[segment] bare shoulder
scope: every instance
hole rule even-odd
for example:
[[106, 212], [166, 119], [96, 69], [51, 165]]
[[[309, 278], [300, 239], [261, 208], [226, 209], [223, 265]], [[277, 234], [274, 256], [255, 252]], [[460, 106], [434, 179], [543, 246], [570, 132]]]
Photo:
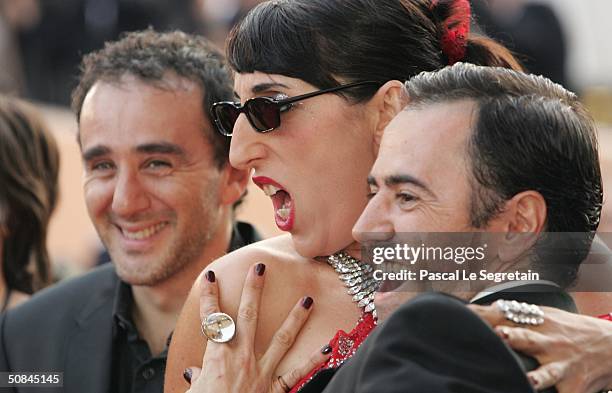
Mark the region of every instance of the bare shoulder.
[[239, 304], [246, 273], [256, 264], [261, 263], [266, 266], [266, 285], [263, 300], [264, 304], [268, 298], [265, 294], [279, 291], [284, 286], [284, 282], [294, 276], [294, 273], [308, 267], [307, 260], [295, 252], [290, 235], [283, 235], [254, 243], [225, 255], [209, 265], [205, 270], [212, 270], [218, 282], [220, 294], [220, 306], [230, 315], [236, 313]]
[[260, 262], [270, 266], [290, 262], [299, 262], [303, 257], [296, 253], [293, 247], [290, 235], [282, 235], [251, 244], [229, 253], [211, 263], [206, 270], [212, 270], [218, 275], [227, 272], [235, 273], [239, 271], [246, 271], [252, 264]]

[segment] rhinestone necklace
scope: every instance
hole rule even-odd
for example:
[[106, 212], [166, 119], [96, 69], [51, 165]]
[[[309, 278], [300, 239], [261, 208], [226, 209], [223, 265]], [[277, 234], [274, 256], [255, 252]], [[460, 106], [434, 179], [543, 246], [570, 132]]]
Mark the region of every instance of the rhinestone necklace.
[[347, 292], [351, 296], [353, 301], [366, 313], [371, 312], [376, 320], [376, 310], [374, 302], [374, 295], [380, 284], [379, 282], [372, 277], [372, 267], [368, 264], [350, 256], [344, 252], [339, 252], [329, 256], [327, 259], [328, 264], [333, 267], [338, 274], [340, 279], [348, 289]]

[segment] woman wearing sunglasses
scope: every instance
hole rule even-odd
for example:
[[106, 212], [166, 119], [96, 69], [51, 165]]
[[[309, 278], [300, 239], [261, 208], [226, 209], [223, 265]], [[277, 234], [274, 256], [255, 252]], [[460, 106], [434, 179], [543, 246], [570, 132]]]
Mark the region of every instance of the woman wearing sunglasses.
[[[403, 106], [402, 82], [422, 71], [431, 71], [459, 61], [516, 68], [521, 68], [507, 50], [490, 40], [469, 35], [470, 12], [468, 0], [277, 0], [263, 3], [253, 9], [232, 32], [227, 43], [228, 60], [235, 73], [236, 102], [216, 103], [210, 111], [219, 132], [232, 137], [230, 160], [235, 167], [253, 169], [253, 181], [271, 198], [276, 226], [291, 234], [260, 242], [232, 253], [210, 265], [202, 278], [218, 284], [220, 299], [219, 309], [235, 318], [237, 332], [217, 330], [224, 321], [205, 319], [202, 327], [199, 318], [199, 284], [195, 285], [174, 333], [167, 366], [165, 392], [184, 392], [189, 386], [182, 376], [186, 367], [200, 363], [206, 344], [205, 332], [210, 340], [219, 342], [233, 337], [233, 341], [222, 345], [229, 351], [241, 340], [252, 340], [254, 348], [228, 367], [249, 371], [253, 361], [265, 361], [265, 369], [284, 390], [297, 391], [311, 376], [299, 381], [287, 372], [306, 363], [312, 351], [328, 343], [323, 352], [331, 353], [325, 363], [312, 369], [336, 367], [352, 355], [375, 325], [375, 308], [372, 301], [375, 288], [368, 266], [359, 261], [360, 249], [351, 237], [351, 229], [367, 202], [367, 175], [374, 161], [383, 129]], [[310, 313], [308, 321], [284, 358], [263, 354], [272, 342], [291, 346], [292, 336], [274, 334], [294, 305]], [[265, 276], [266, 284], [259, 308], [243, 303], [238, 312], [244, 278], [248, 273]], [[257, 333], [242, 328], [257, 322]]]

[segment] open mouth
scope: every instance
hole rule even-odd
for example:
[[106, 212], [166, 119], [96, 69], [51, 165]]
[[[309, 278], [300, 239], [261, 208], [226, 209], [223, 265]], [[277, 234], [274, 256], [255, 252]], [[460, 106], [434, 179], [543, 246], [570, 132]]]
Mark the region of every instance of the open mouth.
[[120, 227], [120, 229], [124, 237], [130, 240], [145, 240], [155, 235], [161, 231], [169, 222], [162, 222], [155, 225], [135, 231], [131, 231], [124, 228]]
[[286, 231], [290, 231], [293, 227], [295, 212], [293, 201], [291, 194], [280, 185], [271, 179], [263, 177], [254, 177], [253, 181], [263, 190], [265, 194], [271, 198], [273, 204], [275, 215], [275, 221], [280, 230]]

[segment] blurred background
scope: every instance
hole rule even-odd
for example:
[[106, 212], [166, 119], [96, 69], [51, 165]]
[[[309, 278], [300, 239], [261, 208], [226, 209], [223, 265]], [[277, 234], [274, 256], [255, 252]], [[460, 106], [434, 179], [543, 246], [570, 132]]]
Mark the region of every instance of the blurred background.
[[[49, 247], [56, 276], [61, 278], [81, 273], [97, 264], [102, 247], [88, 218], [82, 194], [82, 166], [75, 138], [77, 123], [68, 108], [71, 90], [75, 87], [79, 61], [82, 55], [102, 47], [105, 41], [117, 39], [122, 32], [152, 27], [161, 31], [177, 29], [206, 36], [222, 49], [227, 32], [247, 11], [262, 0], [0, 0], [0, 93], [15, 95], [33, 102], [39, 107], [58, 141], [61, 150], [60, 201], [51, 223]], [[612, 71], [612, 41], [606, 37], [612, 32], [609, 20], [612, 15], [612, 0], [472, 0], [477, 30], [496, 38], [514, 51], [531, 72], [544, 75], [577, 92], [597, 121], [600, 135], [600, 152], [606, 193], [611, 192], [612, 176]], [[251, 187], [246, 203], [240, 208], [239, 218], [253, 222], [267, 237], [279, 234], [273, 220], [271, 202], [257, 189]], [[612, 207], [605, 203], [600, 232], [612, 232]]]

